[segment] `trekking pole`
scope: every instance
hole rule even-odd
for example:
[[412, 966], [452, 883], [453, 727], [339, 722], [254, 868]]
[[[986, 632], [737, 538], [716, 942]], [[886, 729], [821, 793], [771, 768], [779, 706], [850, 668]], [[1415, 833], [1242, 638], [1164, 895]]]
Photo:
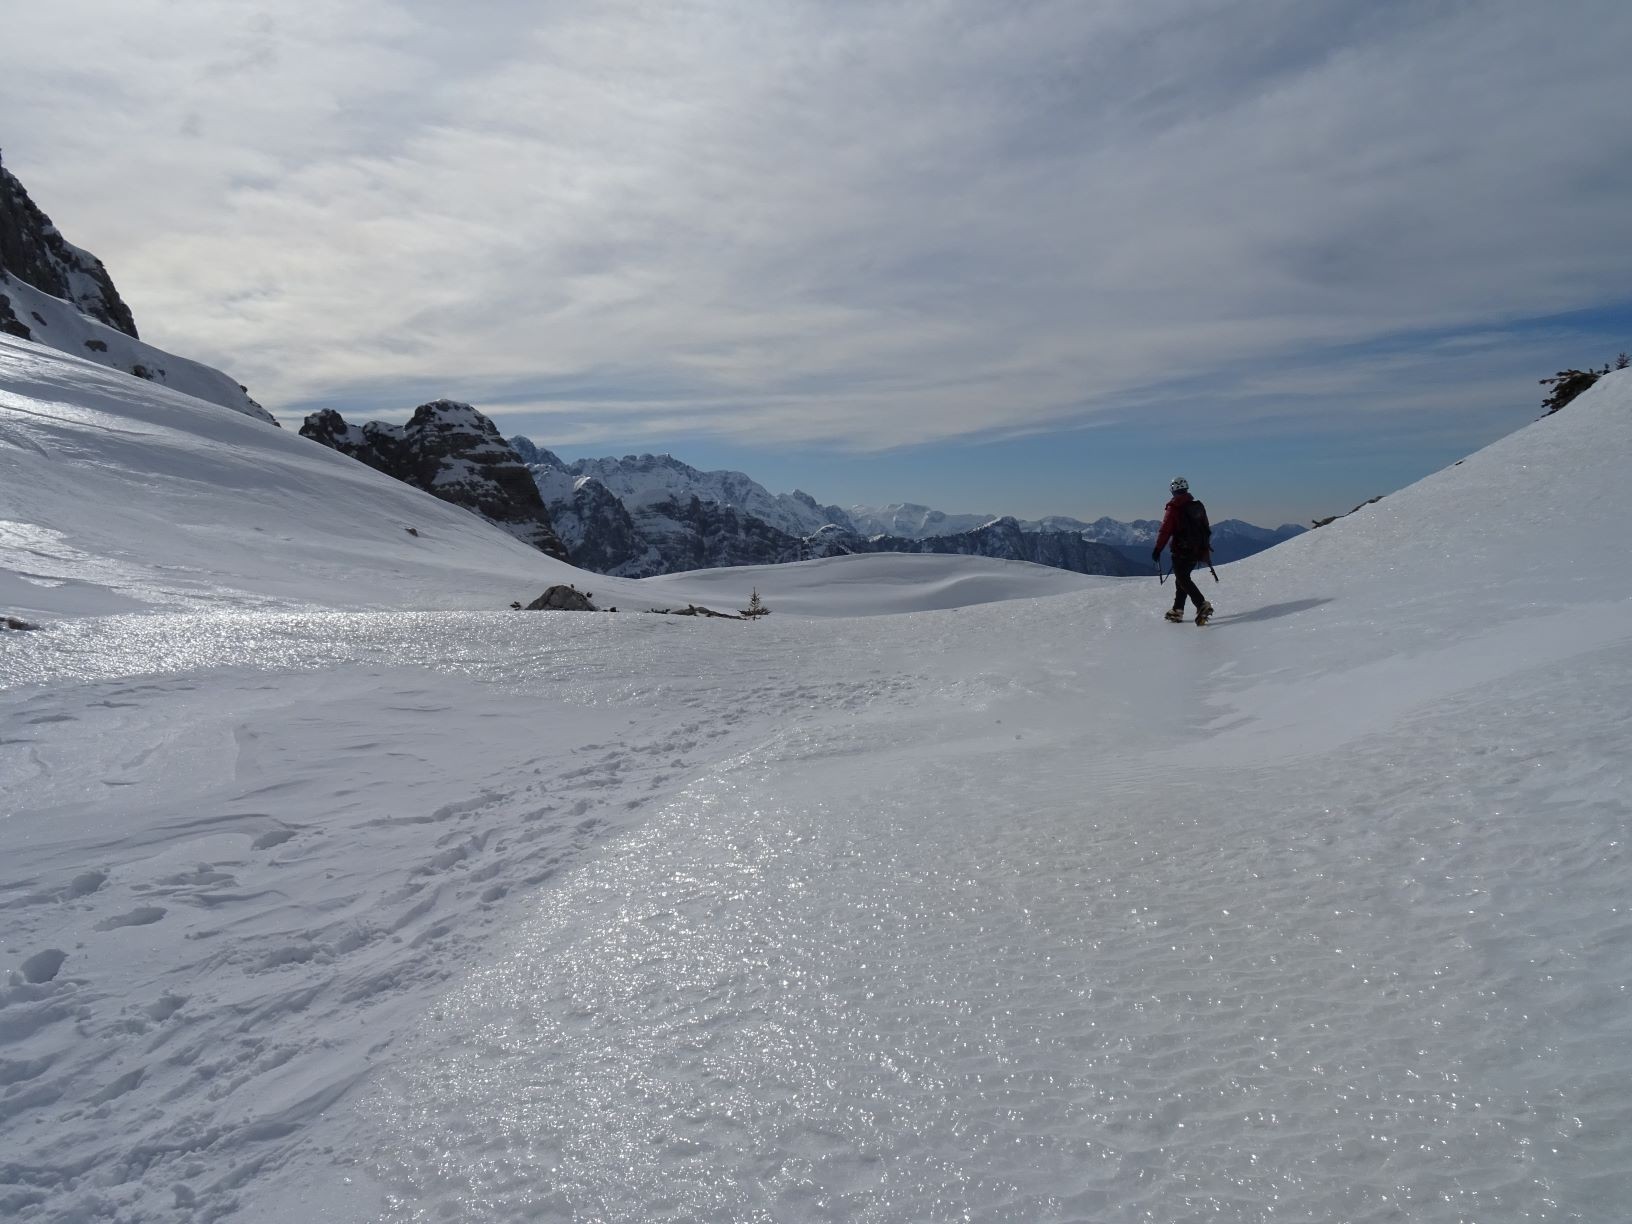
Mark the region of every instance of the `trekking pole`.
[[1208, 568], [1214, 579], [1216, 584], [1219, 580], [1217, 574], [1209, 558], [1208, 564]]
[[1156, 566], [1158, 571], [1159, 581], [1159, 585], [1165, 585], [1166, 573], [1162, 570], [1160, 561], [1157, 561]]

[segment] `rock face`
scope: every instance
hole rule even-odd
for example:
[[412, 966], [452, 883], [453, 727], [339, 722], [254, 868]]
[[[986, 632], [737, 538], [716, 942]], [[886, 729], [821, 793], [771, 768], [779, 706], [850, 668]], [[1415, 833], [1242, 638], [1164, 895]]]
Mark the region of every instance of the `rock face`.
[[567, 461], [523, 436], [510, 443], [527, 464], [575, 566], [622, 577], [642, 577], [703, 568], [784, 562], [828, 554], [811, 541], [817, 533], [836, 532], [859, 545], [860, 539], [841, 508], [821, 506], [805, 492], [775, 495], [743, 473], [730, 471], [703, 472], [665, 454]]
[[35, 205], [19, 180], [0, 164], [0, 271], [50, 295], [67, 301], [81, 313], [136, 339], [138, 335], [133, 316], [121, 298], [101, 260], [66, 241], [44, 212]]
[[643, 537], [626, 506], [594, 477], [574, 477], [556, 466], [528, 466], [555, 526], [574, 565], [593, 572], [637, 577], [667, 572], [660, 552]]
[[486, 416], [464, 403], [443, 399], [419, 406], [405, 426], [371, 422], [359, 428], [331, 409], [308, 415], [299, 433], [453, 504], [463, 506], [552, 557], [565, 560], [568, 551], [556, 533], [535, 481], [516, 453]]

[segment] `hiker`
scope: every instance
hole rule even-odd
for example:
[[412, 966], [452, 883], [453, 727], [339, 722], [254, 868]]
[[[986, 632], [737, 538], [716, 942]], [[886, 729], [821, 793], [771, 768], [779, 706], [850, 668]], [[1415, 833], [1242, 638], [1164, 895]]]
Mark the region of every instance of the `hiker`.
[[1166, 621], [1183, 623], [1186, 596], [1194, 603], [1196, 609], [1195, 624], [1205, 625], [1214, 611], [1190, 576], [1197, 565], [1210, 563], [1210, 527], [1204, 505], [1192, 496], [1186, 478], [1176, 476], [1170, 484], [1171, 498], [1167, 505], [1152, 555], [1153, 562], [1159, 564], [1161, 551], [1171, 542], [1171, 560], [1176, 589], [1173, 608], [1165, 614]]

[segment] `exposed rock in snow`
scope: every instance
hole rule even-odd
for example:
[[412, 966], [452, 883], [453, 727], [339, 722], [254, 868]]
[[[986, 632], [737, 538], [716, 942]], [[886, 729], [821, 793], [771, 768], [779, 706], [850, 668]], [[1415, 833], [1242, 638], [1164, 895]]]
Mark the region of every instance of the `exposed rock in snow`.
[[565, 560], [567, 555], [531, 474], [488, 418], [468, 404], [443, 398], [420, 406], [405, 426], [372, 421], [359, 429], [330, 408], [308, 416], [300, 429], [301, 434], [453, 504], [464, 506], [528, 544], [553, 557]]
[[532, 611], [548, 610], [597, 611], [589, 593], [581, 592], [572, 584], [559, 584], [550, 587], [541, 595], [526, 606], [525, 610]]

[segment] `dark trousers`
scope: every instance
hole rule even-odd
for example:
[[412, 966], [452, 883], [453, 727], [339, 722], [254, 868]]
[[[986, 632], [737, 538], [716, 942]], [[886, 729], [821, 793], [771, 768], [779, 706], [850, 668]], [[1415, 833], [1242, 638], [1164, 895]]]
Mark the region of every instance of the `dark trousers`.
[[1174, 556], [1172, 560], [1172, 569], [1176, 587], [1174, 602], [1174, 610], [1183, 613], [1186, 597], [1190, 599], [1198, 611], [1206, 605], [1202, 592], [1191, 577], [1194, 568], [1199, 563], [1197, 559]]

